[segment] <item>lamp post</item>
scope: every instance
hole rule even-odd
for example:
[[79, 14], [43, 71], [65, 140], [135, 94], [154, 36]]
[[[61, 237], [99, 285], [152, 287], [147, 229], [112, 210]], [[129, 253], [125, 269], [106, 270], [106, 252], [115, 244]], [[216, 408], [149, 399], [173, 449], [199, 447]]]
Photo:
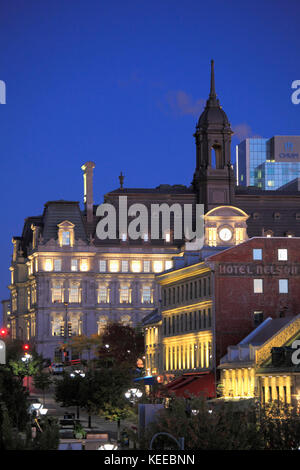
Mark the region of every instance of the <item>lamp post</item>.
[[32, 357], [30, 354], [26, 353], [25, 354], [21, 359], [25, 364], [26, 365], [27, 379], [27, 384], [26, 389], [29, 390], [29, 383], [28, 368], [28, 364]]
[[126, 393], [125, 391], [125, 397], [133, 404], [140, 398], [141, 398], [143, 394], [141, 390], [135, 388], [131, 388], [133, 389], [129, 389]]
[[64, 302], [65, 310], [64, 334], [64, 352], [63, 350], [64, 357], [64, 361], [62, 362], [66, 362], [66, 352], [65, 348], [67, 347], [68, 335], [68, 302]]
[[101, 445], [100, 445], [97, 450], [118, 450], [118, 446], [116, 444], [109, 442], [106, 443]]

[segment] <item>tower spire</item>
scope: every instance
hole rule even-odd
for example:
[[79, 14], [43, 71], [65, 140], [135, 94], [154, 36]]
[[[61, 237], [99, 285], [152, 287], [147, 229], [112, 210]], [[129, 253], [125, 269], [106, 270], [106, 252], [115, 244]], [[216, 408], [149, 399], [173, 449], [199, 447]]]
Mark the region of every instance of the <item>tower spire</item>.
[[210, 98], [216, 98], [215, 86], [215, 82], [214, 65], [214, 60], [211, 60], [211, 75], [210, 92]]

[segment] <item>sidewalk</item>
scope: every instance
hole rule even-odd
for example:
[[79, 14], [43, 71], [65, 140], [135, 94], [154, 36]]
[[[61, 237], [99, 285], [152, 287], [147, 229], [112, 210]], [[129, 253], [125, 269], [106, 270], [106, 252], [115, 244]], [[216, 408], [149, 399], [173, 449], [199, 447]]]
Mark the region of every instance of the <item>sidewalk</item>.
[[[117, 438], [117, 422], [112, 422], [108, 421], [101, 417], [95, 414], [91, 415], [91, 428], [88, 428], [88, 415], [85, 410], [80, 409], [79, 418], [82, 425], [85, 430], [89, 432], [92, 432], [96, 431], [100, 433], [108, 433], [110, 438], [116, 440]], [[45, 396], [45, 403], [44, 408], [48, 409], [47, 415], [62, 419], [65, 414], [75, 413], [75, 419], [77, 416], [77, 411], [76, 407], [68, 407], [68, 408], [60, 406], [54, 399], [53, 393], [46, 393]], [[43, 397], [41, 393], [32, 390], [30, 393], [30, 398], [36, 398], [40, 403], [44, 404]], [[126, 426], [130, 426], [133, 424], [131, 422], [121, 421], [121, 429]]]

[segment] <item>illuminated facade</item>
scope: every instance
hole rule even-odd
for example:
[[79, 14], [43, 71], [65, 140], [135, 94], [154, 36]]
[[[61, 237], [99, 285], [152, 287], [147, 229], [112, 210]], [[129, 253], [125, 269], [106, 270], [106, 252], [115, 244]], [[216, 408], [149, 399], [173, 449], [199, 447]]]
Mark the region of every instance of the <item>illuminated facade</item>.
[[[186, 372], [207, 371], [212, 369], [213, 362], [212, 307], [210, 269], [202, 262], [176, 270], [157, 275], [157, 280], [161, 287], [162, 298], [161, 307], [161, 313], [144, 319], [146, 358], [146, 369], [148, 374], [155, 374], [170, 377]], [[153, 331], [157, 332], [155, 348], [160, 359], [153, 367]]]
[[[281, 281], [280, 299], [269, 294], [258, 297], [265, 284], [263, 276], [254, 277], [247, 269], [252, 260], [242, 247], [238, 253], [239, 273], [235, 275], [235, 264], [222, 273], [217, 256], [229, 255], [224, 264], [231, 264], [236, 254], [234, 250], [245, 244], [249, 238], [271, 235], [282, 238], [282, 249], [288, 236], [300, 237], [300, 191], [260, 191], [236, 186], [231, 158], [231, 137], [233, 133], [229, 120], [218, 99], [215, 88], [214, 65], [212, 61], [211, 72], [210, 93], [204, 110], [199, 117], [194, 136], [196, 145], [196, 164], [191, 186], [162, 184], [154, 188], [123, 188], [124, 176], [120, 175], [120, 187], [104, 195], [104, 201], [119, 209], [119, 198], [126, 196], [129, 205], [142, 204], [148, 208], [153, 204], [178, 204], [182, 210], [186, 204], [203, 204], [206, 224], [204, 247], [193, 262], [199, 271], [193, 275], [193, 268], [181, 266], [185, 276], [179, 281], [175, 272], [155, 276], [171, 269], [174, 257], [178, 257], [177, 269], [183, 256], [186, 238], [176, 239], [172, 227], [157, 240], [152, 240], [147, 229], [138, 240], [130, 240], [117, 221], [115, 240], [100, 240], [97, 236], [97, 225], [100, 219], [93, 197], [93, 178], [94, 162], [87, 162], [82, 166], [84, 181], [84, 209], [80, 208], [79, 203], [70, 201], [53, 201], [46, 203], [43, 214], [26, 218], [22, 234], [13, 238], [10, 292], [11, 313], [9, 323], [13, 338], [21, 338], [32, 342], [45, 357], [53, 358], [63, 337], [67, 335], [101, 333], [108, 319], [134, 325], [140, 322], [156, 308], [163, 315], [160, 357], [157, 361], [157, 345], [150, 335], [148, 367], [173, 373], [185, 370], [209, 370], [223, 354], [229, 344], [235, 344], [253, 328], [253, 316], [258, 319], [267, 313], [269, 305], [275, 315], [286, 306], [286, 289], [294, 288], [298, 278], [291, 273], [292, 280], [287, 275], [274, 281]], [[288, 308], [293, 315], [298, 304], [293, 293]], [[253, 283], [256, 290], [253, 303]], [[156, 360], [152, 366], [153, 353]]]
[[228, 400], [233, 399], [241, 399], [258, 398], [262, 403], [279, 402], [290, 404], [299, 405], [300, 395], [300, 366], [292, 363], [292, 354], [296, 350], [290, 347], [294, 341], [300, 338], [300, 314], [295, 317], [289, 317], [276, 319], [268, 318], [258, 327], [236, 346], [229, 346], [227, 353], [221, 360], [219, 367], [221, 371], [222, 397]]
[[[141, 248], [118, 242], [113, 246], [99, 246], [87, 237], [79, 206], [76, 202], [54, 201], [46, 204], [43, 217], [26, 220], [22, 238], [17, 236], [13, 240], [14, 247], [11, 268], [11, 282], [9, 288], [11, 292], [11, 313], [7, 322], [11, 329], [11, 336], [32, 342], [43, 356], [52, 358], [61, 356], [60, 347], [66, 336], [100, 334], [108, 321], [115, 321], [134, 326], [141, 322], [142, 318], [150, 313], [157, 304], [160, 297], [159, 288], [155, 281], [155, 274], [172, 267], [172, 257], [178, 250], [172, 246], [154, 247], [146, 243]], [[26, 257], [23, 250], [24, 244], [26, 248]], [[26, 247], [27, 236], [30, 241]]]

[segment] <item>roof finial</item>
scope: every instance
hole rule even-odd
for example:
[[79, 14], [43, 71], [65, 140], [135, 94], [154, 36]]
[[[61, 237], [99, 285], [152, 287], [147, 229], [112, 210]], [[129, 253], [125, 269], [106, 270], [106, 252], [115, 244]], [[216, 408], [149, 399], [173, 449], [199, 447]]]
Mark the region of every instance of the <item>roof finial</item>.
[[123, 176], [122, 171], [119, 176], [120, 185], [120, 189], [123, 189], [124, 175]]
[[212, 98], [216, 98], [215, 85], [214, 67], [214, 60], [211, 60], [211, 79], [210, 96]]

